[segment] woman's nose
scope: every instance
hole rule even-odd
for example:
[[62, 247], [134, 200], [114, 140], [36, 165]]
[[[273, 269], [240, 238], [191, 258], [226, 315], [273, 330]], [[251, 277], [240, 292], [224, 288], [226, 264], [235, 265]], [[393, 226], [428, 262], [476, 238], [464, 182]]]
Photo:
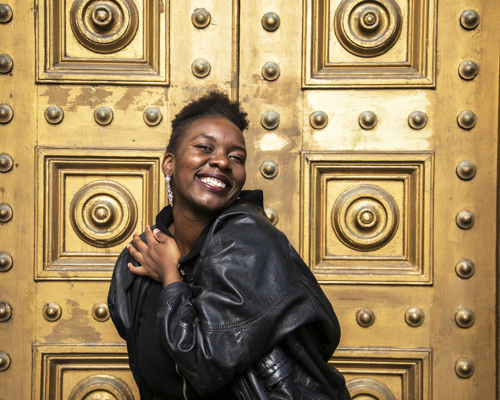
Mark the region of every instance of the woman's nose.
[[211, 159], [209, 163], [209, 165], [213, 166], [217, 166], [220, 169], [225, 169], [229, 167], [230, 163], [228, 157], [224, 154], [220, 153], [216, 153]]

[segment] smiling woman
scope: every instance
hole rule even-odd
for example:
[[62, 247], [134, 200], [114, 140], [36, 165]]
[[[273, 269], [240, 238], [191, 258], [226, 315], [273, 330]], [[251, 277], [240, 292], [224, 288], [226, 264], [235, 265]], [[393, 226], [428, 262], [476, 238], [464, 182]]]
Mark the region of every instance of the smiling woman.
[[246, 178], [245, 163], [247, 155], [243, 133], [248, 124], [245, 113], [223, 93], [212, 92], [183, 108], [172, 122], [172, 134], [161, 166], [166, 177], [170, 204], [159, 213], [154, 227], [147, 226], [144, 235], [136, 235], [117, 260], [108, 297], [110, 313], [118, 332], [127, 342], [130, 366], [143, 399], [329, 399], [336, 400], [349, 399], [343, 376], [327, 364], [340, 340], [340, 328], [333, 309], [312, 274], [283, 234], [269, 222], [264, 212], [261, 191], [242, 191]]

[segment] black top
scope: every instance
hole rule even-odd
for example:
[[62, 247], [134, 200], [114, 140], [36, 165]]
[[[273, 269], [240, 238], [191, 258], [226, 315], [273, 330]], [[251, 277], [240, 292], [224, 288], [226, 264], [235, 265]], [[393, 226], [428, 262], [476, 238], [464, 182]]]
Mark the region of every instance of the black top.
[[[156, 333], [156, 318], [158, 299], [163, 288], [160, 282], [152, 280], [148, 288], [139, 319], [138, 338], [138, 362], [140, 371], [147, 387], [143, 387], [145, 400], [181, 400], [185, 398], [183, 392], [184, 378], [176, 370], [176, 364], [162, 344]], [[225, 400], [236, 399], [232, 390], [228, 387], [210, 396], [202, 396], [197, 394], [186, 379], [186, 391], [189, 395], [189, 399], [212, 399]], [[167, 205], [156, 217], [156, 227], [169, 236], [173, 237], [168, 228], [173, 222], [173, 216], [171, 207]], [[195, 261], [206, 237], [207, 229], [205, 229], [193, 246], [189, 254], [181, 259]], [[190, 274], [185, 278], [189, 279]]]

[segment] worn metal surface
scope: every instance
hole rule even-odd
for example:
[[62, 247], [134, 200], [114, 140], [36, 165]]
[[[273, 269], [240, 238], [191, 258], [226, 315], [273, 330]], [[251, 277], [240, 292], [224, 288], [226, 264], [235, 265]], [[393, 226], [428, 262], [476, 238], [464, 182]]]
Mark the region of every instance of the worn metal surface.
[[316, 275], [339, 315], [343, 333], [340, 348], [331, 362], [344, 373], [354, 398], [415, 399], [493, 399], [497, 391], [497, 336], [497, 195], [500, 32], [497, 28], [500, 2], [492, 0], [226, 0], [222, 1], [70, 0], [14, 1], [0, 5], [0, 177], [0, 237], [0, 363], [1, 399], [137, 398], [138, 394], [127, 366], [126, 349], [108, 317], [106, 298], [113, 262], [134, 230], [142, 231], [166, 202], [165, 184], [159, 166], [170, 132], [170, 120], [185, 104], [218, 87], [242, 102], [252, 122], [246, 136], [248, 152], [246, 188], [263, 188], [267, 215], [289, 238]]

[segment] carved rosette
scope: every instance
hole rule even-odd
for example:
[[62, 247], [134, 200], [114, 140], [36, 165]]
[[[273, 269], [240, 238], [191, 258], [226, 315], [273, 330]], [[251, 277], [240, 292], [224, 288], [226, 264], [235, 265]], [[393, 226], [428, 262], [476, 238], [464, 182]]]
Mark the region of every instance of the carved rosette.
[[397, 41], [400, 35], [403, 23], [401, 10], [397, 3], [393, 0], [344, 0], [338, 7], [335, 13], [334, 22], [335, 33], [340, 44], [348, 51], [356, 55], [364, 57], [373, 57], [384, 53], [390, 49]]
[[133, 400], [134, 397], [129, 387], [120, 379], [111, 375], [99, 374], [97, 375], [89, 376], [78, 383], [73, 389], [69, 397], [69, 400]]
[[376, 380], [368, 378], [356, 378], [347, 382], [347, 388], [350, 394], [352, 400], [360, 399], [396, 400], [393, 394], [388, 387]]
[[332, 225], [336, 235], [345, 245], [355, 250], [362, 251], [372, 251], [380, 248], [386, 245], [392, 238], [397, 230], [399, 219], [399, 215], [398, 208], [393, 198], [389, 193], [377, 186], [365, 184], [352, 187], [343, 192], [337, 199], [332, 210]]
[[71, 28], [75, 36], [81, 44], [90, 50], [100, 53], [111, 53], [119, 51], [128, 45], [134, 37], [137, 31], [139, 21], [138, 12], [136, 6], [132, 0], [76, 0], [73, 4], [70, 13]]
[[128, 237], [132, 232], [136, 225], [138, 212], [136, 203], [131, 193], [123, 186], [115, 182], [102, 180], [88, 184], [81, 188], [75, 195], [71, 203], [70, 210], [70, 218], [72, 226], [79, 237], [86, 242], [97, 247], [106, 247], [120, 243]]

